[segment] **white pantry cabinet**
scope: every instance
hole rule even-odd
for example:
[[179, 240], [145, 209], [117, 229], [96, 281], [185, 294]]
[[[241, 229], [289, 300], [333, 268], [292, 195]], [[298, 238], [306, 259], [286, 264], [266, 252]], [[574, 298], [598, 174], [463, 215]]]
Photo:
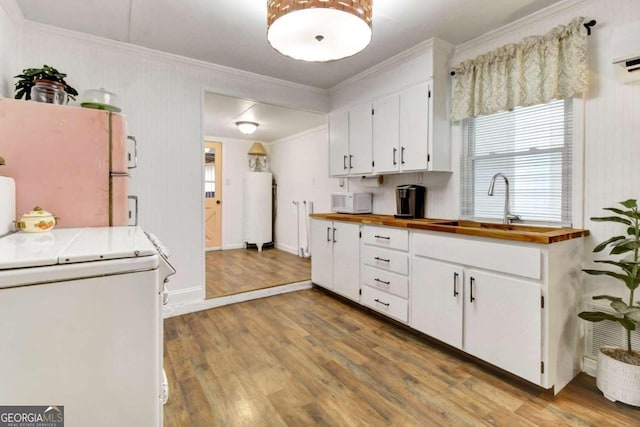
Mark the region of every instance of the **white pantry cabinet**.
[[360, 289], [359, 284], [359, 224], [315, 219], [311, 219], [311, 226], [312, 282], [318, 285], [342, 295], [355, 301], [359, 300]]

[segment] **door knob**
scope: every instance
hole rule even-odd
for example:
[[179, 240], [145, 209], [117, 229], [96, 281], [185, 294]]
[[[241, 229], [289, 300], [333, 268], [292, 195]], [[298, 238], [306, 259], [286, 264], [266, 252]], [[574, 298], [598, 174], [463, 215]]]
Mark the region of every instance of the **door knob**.
[[220, 200], [216, 200], [216, 204], [219, 204], [217, 205], [221, 204], [221, 201]]

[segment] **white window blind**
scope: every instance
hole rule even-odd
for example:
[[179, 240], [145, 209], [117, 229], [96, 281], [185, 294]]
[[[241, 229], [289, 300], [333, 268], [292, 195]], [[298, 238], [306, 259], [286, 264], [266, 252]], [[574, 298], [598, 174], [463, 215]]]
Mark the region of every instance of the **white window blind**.
[[566, 99], [529, 107], [515, 108], [511, 111], [465, 119], [463, 124], [464, 136], [462, 163], [462, 189], [461, 212], [463, 217], [481, 219], [499, 219], [503, 218], [505, 187], [502, 177], [497, 179], [493, 197], [487, 194], [491, 179], [497, 173], [501, 172], [508, 177], [510, 185], [510, 211], [525, 221], [558, 223], [564, 225], [571, 225], [572, 143], [572, 99]]

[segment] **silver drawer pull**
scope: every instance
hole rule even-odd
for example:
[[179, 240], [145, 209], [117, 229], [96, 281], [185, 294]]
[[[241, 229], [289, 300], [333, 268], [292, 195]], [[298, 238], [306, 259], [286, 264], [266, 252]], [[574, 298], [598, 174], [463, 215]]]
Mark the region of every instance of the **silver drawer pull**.
[[385, 236], [375, 235], [374, 237], [378, 239], [381, 239], [390, 240], [390, 237]]
[[391, 284], [390, 283], [389, 281], [384, 281], [378, 278], [375, 278], [374, 281], [387, 285]]
[[387, 307], [389, 307], [390, 303], [386, 303], [381, 301], [378, 299], [374, 299], [374, 301]]
[[380, 261], [388, 263], [390, 262], [390, 259], [385, 259], [378, 257], [373, 258], [378, 261]]

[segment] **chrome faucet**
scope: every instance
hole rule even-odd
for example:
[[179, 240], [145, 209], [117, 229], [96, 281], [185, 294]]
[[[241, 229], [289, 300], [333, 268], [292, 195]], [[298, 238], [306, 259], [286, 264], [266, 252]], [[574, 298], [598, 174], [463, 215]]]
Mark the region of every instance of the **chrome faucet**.
[[492, 177], [488, 191], [488, 196], [493, 196], [494, 192], [495, 182], [498, 177], [502, 177], [505, 182], [505, 201], [503, 217], [503, 224], [510, 224], [511, 222], [520, 220], [520, 217], [518, 215], [514, 215], [510, 213], [510, 202], [509, 181], [506, 175], [502, 173], [497, 173]]

